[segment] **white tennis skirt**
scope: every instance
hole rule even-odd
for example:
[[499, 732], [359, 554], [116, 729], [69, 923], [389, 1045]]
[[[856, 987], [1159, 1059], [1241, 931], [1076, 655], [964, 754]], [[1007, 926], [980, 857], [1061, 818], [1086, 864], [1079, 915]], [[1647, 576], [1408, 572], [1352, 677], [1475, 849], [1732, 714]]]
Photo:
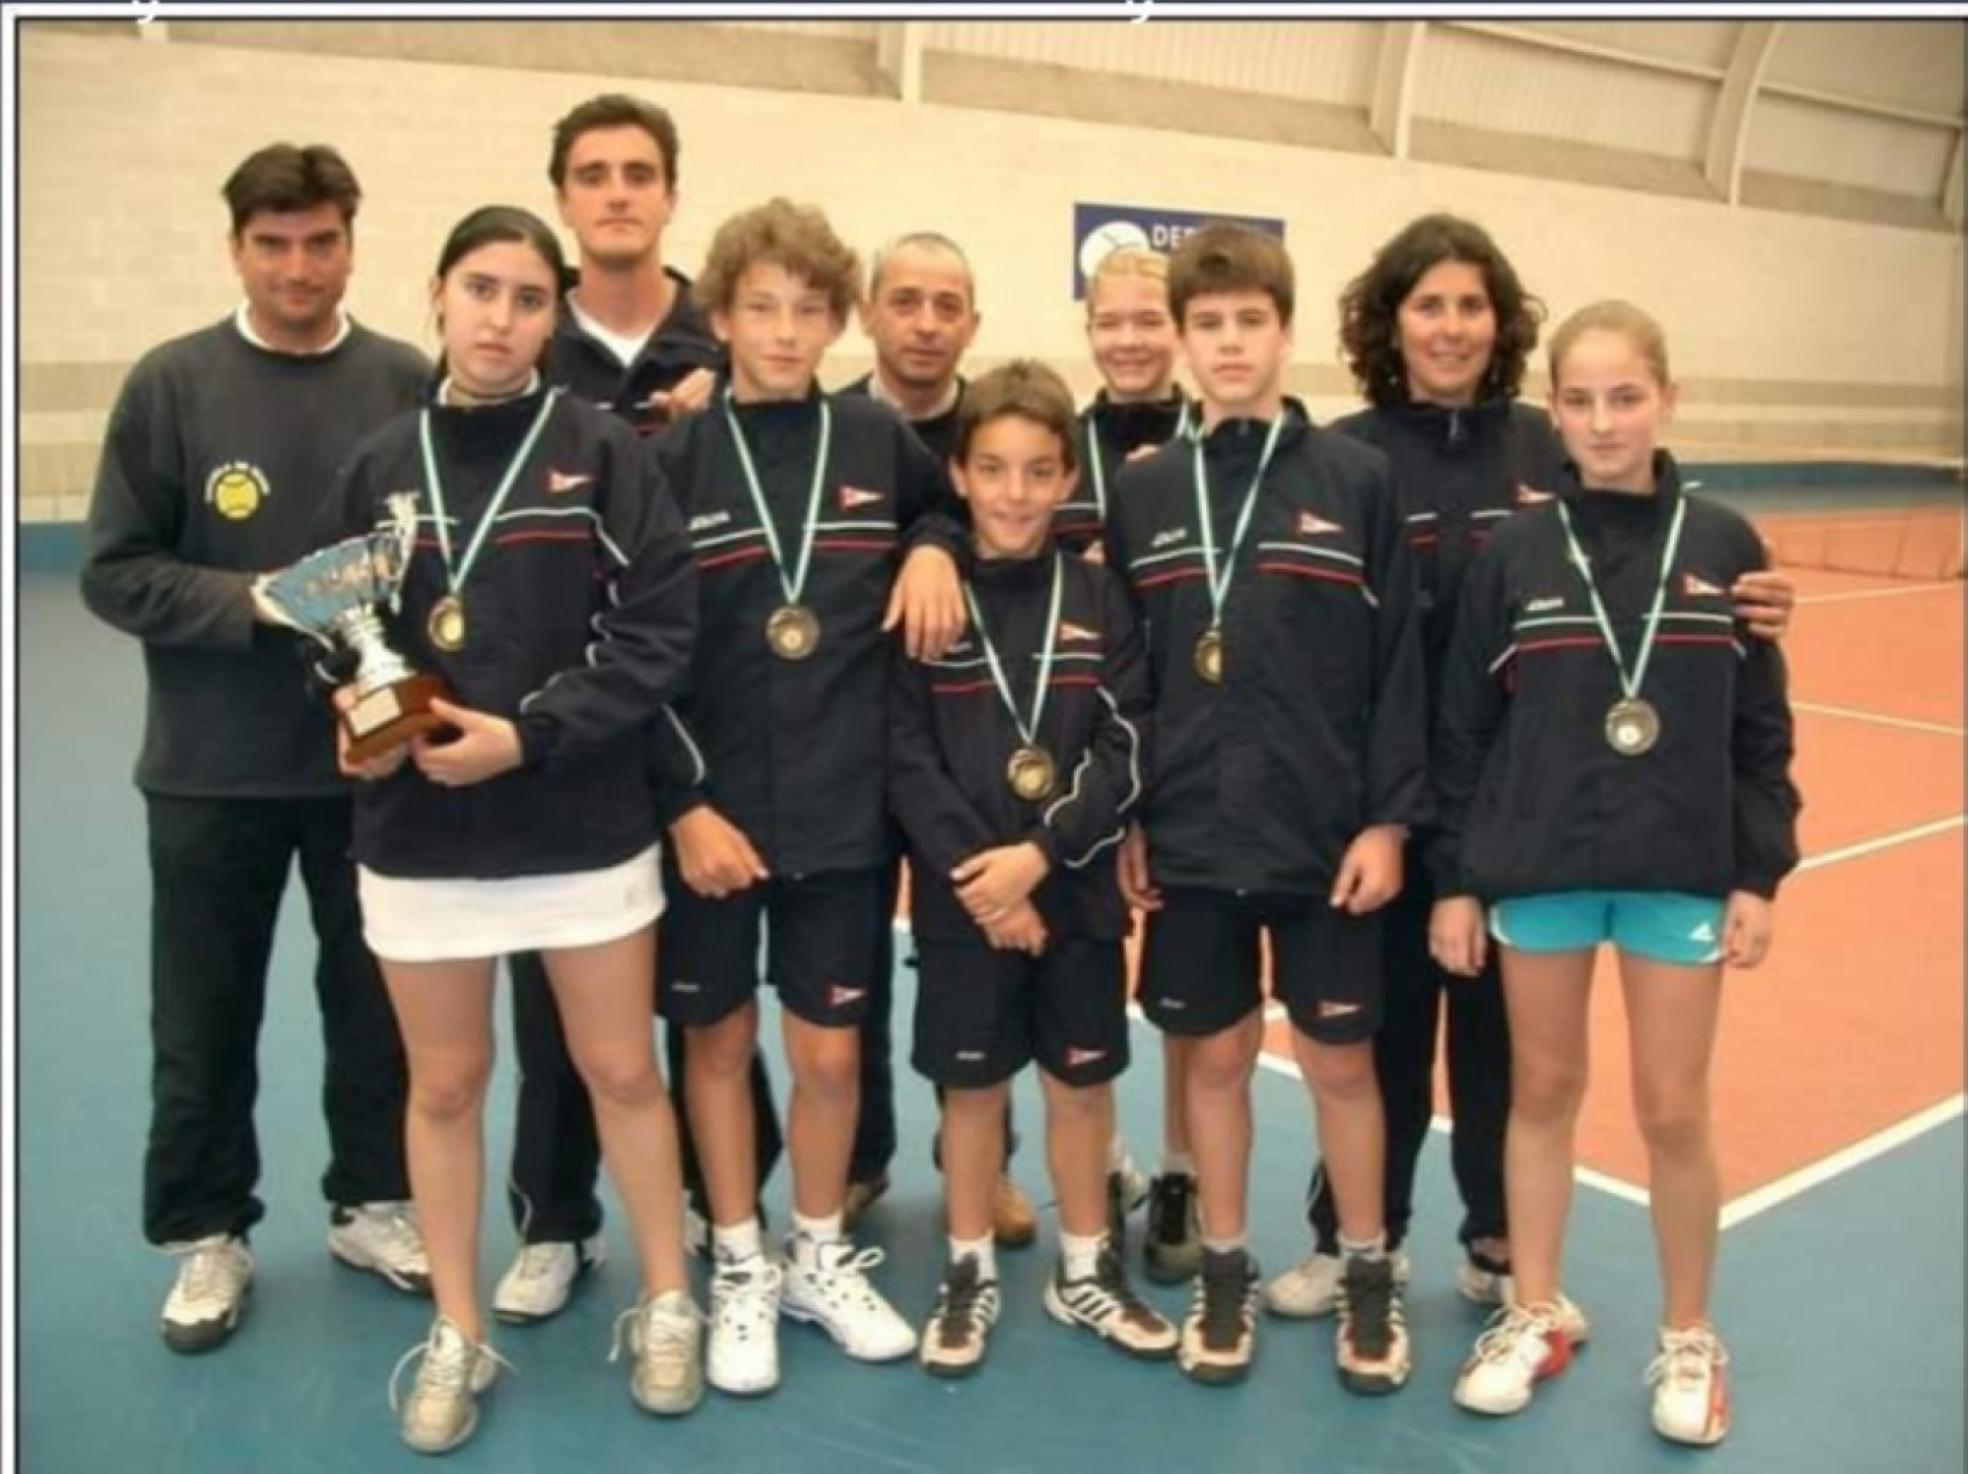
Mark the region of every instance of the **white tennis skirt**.
[[665, 901], [659, 866], [660, 846], [654, 845], [628, 860], [600, 870], [494, 879], [407, 878], [381, 875], [365, 866], [358, 866], [358, 889], [366, 943], [378, 958], [406, 963], [503, 956], [514, 953], [594, 945], [627, 936], [661, 916]]

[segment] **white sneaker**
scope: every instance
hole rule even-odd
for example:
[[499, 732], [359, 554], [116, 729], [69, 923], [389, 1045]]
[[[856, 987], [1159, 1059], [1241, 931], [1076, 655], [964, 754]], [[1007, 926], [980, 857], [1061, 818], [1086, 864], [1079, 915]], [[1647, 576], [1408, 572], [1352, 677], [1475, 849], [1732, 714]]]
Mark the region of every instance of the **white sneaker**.
[[1472, 1411], [1492, 1415], [1508, 1415], [1522, 1410], [1531, 1400], [1537, 1382], [1561, 1373], [1570, 1362], [1570, 1344], [1559, 1325], [1555, 1306], [1548, 1304], [1528, 1307], [1512, 1303], [1497, 1311], [1459, 1372], [1453, 1395], [1457, 1404]]
[[700, 1352], [702, 1315], [685, 1290], [674, 1290], [658, 1296], [647, 1296], [617, 1316], [609, 1357], [612, 1364], [626, 1343], [633, 1360], [630, 1381], [631, 1396], [642, 1409], [658, 1416], [676, 1416], [690, 1412], [702, 1399], [705, 1380]]
[[781, 1311], [786, 1316], [820, 1325], [854, 1359], [879, 1362], [905, 1358], [917, 1349], [917, 1333], [871, 1283], [866, 1273], [883, 1262], [885, 1255], [879, 1247], [857, 1250], [849, 1239], [815, 1242], [798, 1233], [789, 1237]]
[[399, 1290], [413, 1294], [430, 1294], [430, 1266], [427, 1250], [411, 1203], [402, 1201], [381, 1201], [333, 1209], [327, 1244], [333, 1256], [354, 1268], [371, 1271]]
[[182, 1258], [178, 1274], [162, 1310], [161, 1332], [166, 1345], [179, 1352], [199, 1352], [221, 1345], [235, 1331], [251, 1289], [255, 1260], [243, 1238], [218, 1233], [192, 1242], [165, 1246], [167, 1251]]
[[[1336, 1307], [1344, 1272], [1344, 1262], [1341, 1256], [1316, 1251], [1265, 1283], [1262, 1296], [1267, 1311], [1277, 1316], [1295, 1319], [1315, 1318], [1331, 1313]], [[1395, 1285], [1405, 1288], [1409, 1278], [1410, 1262], [1406, 1252], [1397, 1250], [1388, 1255], [1393, 1266]]]
[[1730, 1430], [1729, 1355], [1711, 1326], [1699, 1325], [1680, 1330], [1662, 1328], [1659, 1332], [1659, 1351], [1646, 1370], [1646, 1380], [1653, 1385], [1652, 1424], [1663, 1437], [1677, 1442], [1705, 1446], [1719, 1443]]
[[514, 1261], [497, 1284], [493, 1299], [493, 1313], [502, 1321], [519, 1324], [533, 1323], [552, 1317], [565, 1307], [573, 1288], [594, 1267], [605, 1262], [605, 1243], [599, 1235], [580, 1242], [553, 1241], [522, 1245]]
[[927, 1372], [940, 1377], [961, 1377], [974, 1372], [984, 1359], [989, 1333], [999, 1315], [1002, 1301], [997, 1280], [982, 1278], [977, 1258], [967, 1254], [947, 1268], [938, 1289], [937, 1302], [922, 1336], [920, 1359]]
[[771, 1391], [779, 1384], [778, 1321], [784, 1275], [780, 1266], [758, 1253], [743, 1260], [717, 1262], [709, 1283], [710, 1321], [707, 1373], [710, 1384], [726, 1394], [754, 1397]]
[[[1549, 1303], [1558, 1326], [1574, 1350], [1582, 1348], [1590, 1339], [1592, 1328], [1587, 1314], [1567, 1296], [1560, 1293]], [[1510, 1275], [1501, 1276], [1501, 1304], [1516, 1303], [1514, 1280]]]
[[[437, 1317], [426, 1340], [411, 1348], [398, 1360], [390, 1378], [389, 1399], [392, 1410], [399, 1413], [401, 1436], [410, 1447], [422, 1453], [443, 1453], [469, 1440], [478, 1423], [477, 1397], [491, 1385], [501, 1364], [509, 1366], [489, 1345], [472, 1343], [448, 1317]], [[397, 1386], [403, 1369], [421, 1356], [422, 1361], [410, 1394], [399, 1402]]]

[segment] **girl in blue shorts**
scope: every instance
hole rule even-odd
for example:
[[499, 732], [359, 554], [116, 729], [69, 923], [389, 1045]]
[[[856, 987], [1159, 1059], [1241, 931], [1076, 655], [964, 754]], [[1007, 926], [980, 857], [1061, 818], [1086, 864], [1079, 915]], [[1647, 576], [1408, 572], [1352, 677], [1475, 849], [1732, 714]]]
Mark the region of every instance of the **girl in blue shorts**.
[[1720, 1202], [1707, 1088], [1724, 965], [1755, 967], [1770, 946], [1774, 889], [1797, 861], [1791, 720], [1779, 647], [1747, 636], [1727, 597], [1738, 576], [1765, 563], [1761, 540], [1739, 515], [1682, 493], [1674, 460], [1656, 444], [1676, 401], [1660, 327], [1636, 307], [1611, 301], [1581, 309], [1556, 332], [1550, 349], [1551, 409], [1568, 458], [1556, 499], [1509, 519], [1469, 569], [1443, 678], [1434, 753], [1442, 810], [1439, 897], [1430, 920], [1430, 952], [1452, 974], [1476, 976], [1491, 938], [1498, 942], [1511, 1041], [1512, 1094], [1504, 1160], [1516, 1295], [1482, 1335], [1456, 1381], [1457, 1403], [1491, 1415], [1518, 1411], [1571, 1358], [1559, 1267], [1572, 1176], [1574, 1125], [1586, 1083], [1588, 1000], [1598, 944], [1617, 949], [1629, 1026], [1636, 1115], [1646, 1143], [1665, 1302], [1657, 1355], [1649, 1368], [1655, 1429], [1673, 1441], [1712, 1445], [1728, 1431], [1727, 1354], [1707, 1316]]

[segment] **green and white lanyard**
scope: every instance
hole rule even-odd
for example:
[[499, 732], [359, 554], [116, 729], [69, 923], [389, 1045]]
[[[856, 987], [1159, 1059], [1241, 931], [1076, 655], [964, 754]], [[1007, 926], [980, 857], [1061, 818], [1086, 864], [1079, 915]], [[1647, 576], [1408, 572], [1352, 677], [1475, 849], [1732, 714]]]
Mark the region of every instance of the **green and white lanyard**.
[[1666, 591], [1681, 536], [1687, 503], [1685, 499], [1677, 500], [1660, 561], [1653, 599], [1647, 617], [1636, 660], [1629, 670], [1588, 561], [1577, 538], [1567, 506], [1561, 498], [1556, 504], [1567, 545], [1568, 557], [1584, 583], [1595, 618], [1617, 672], [1624, 702], [1637, 702], [1662, 620]]
[[819, 510], [827, 471], [831, 439], [831, 407], [823, 396], [819, 404], [820, 432], [796, 564], [789, 577], [781, 540], [741, 426], [732, 407], [732, 391], [726, 390], [723, 411], [737, 450], [746, 485], [770, 549], [789, 609], [798, 607], [810, 567]]

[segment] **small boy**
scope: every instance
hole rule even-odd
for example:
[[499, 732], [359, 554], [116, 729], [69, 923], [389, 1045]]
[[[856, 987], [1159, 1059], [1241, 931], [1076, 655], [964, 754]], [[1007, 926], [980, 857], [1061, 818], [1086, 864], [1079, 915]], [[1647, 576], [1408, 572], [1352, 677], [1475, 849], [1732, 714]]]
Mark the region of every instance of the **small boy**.
[[913, 1065], [945, 1091], [942, 1146], [951, 1258], [922, 1341], [921, 1361], [933, 1375], [962, 1376], [979, 1366], [1000, 1307], [992, 1228], [992, 1192], [1003, 1158], [1003, 1118], [1011, 1077], [1036, 1057], [1046, 1100], [1049, 1161], [1060, 1206], [1060, 1260], [1043, 1293], [1047, 1313], [1145, 1359], [1172, 1355], [1176, 1330], [1134, 1294], [1107, 1228], [1107, 1148], [1113, 1133], [1112, 1082], [1129, 1058], [1122, 940], [1128, 920], [1114, 878], [1115, 853], [1142, 789], [1144, 717], [1149, 703], [1142, 647], [1123, 587], [1104, 567], [1064, 553], [1052, 538], [1052, 516], [1076, 482], [1073, 406], [1067, 387], [1043, 364], [1014, 360], [971, 384], [959, 412], [950, 472], [972, 515], [965, 584], [970, 630], [938, 660], [891, 665], [889, 788], [911, 855], [913, 924], [921, 961]]
[[[952, 495], [940, 470], [893, 409], [867, 399], [823, 396], [815, 380], [822, 355], [843, 329], [858, 296], [859, 264], [818, 211], [777, 199], [724, 222], [694, 288], [731, 360], [709, 407], [652, 442], [693, 537], [700, 582], [701, 633], [675, 720], [658, 726], [657, 769], [670, 776], [664, 806], [671, 843], [664, 857], [669, 904], [659, 928], [659, 1005], [672, 1026], [688, 1030], [685, 1089], [711, 1210], [712, 1261], [707, 1381], [729, 1394], [760, 1394], [778, 1385], [778, 1315], [819, 1323], [854, 1358], [893, 1361], [915, 1350], [916, 1335], [867, 1278], [881, 1251], [855, 1251], [841, 1218], [857, 1110], [858, 1034], [883, 926], [881, 875], [887, 856], [882, 759], [891, 628], [906, 621], [911, 653], [940, 649], [962, 626]], [[793, 1181], [792, 1229], [783, 1263], [764, 1254], [756, 1208], [753, 1104], [747, 1076], [758, 1025], [760, 923], [770, 935], [765, 973], [779, 992], [793, 1090], [786, 1127]], [[901, 544], [941, 541], [914, 549], [897, 577]]]
[[1311, 1092], [1340, 1217], [1344, 1276], [1335, 1351], [1341, 1381], [1355, 1392], [1391, 1392], [1410, 1368], [1401, 1295], [1386, 1254], [1381, 1202], [1384, 1131], [1370, 1048], [1380, 1011], [1380, 908], [1399, 891], [1404, 829], [1426, 816], [1424, 696], [1412, 583], [1387, 461], [1378, 451], [1319, 430], [1281, 388], [1292, 345], [1293, 271], [1276, 239], [1241, 227], [1209, 226], [1189, 237], [1170, 261], [1170, 303], [1202, 402], [1199, 430], [1121, 471], [1108, 513], [1108, 565], [1126, 576], [1145, 618], [1155, 698], [1156, 761], [1142, 824], [1131, 827], [1119, 864], [1124, 892], [1149, 914], [1139, 1000], [1158, 1028], [1193, 1040], [1185, 1091], [1201, 1201], [1204, 1252], [1177, 1359], [1185, 1373], [1207, 1383], [1241, 1379], [1254, 1354], [1257, 1269], [1247, 1249], [1246, 1207], [1251, 1118], [1249, 1080], [1263, 1037], [1259, 940], [1270, 934], [1273, 996], [1288, 1009], [1296, 1058]]

